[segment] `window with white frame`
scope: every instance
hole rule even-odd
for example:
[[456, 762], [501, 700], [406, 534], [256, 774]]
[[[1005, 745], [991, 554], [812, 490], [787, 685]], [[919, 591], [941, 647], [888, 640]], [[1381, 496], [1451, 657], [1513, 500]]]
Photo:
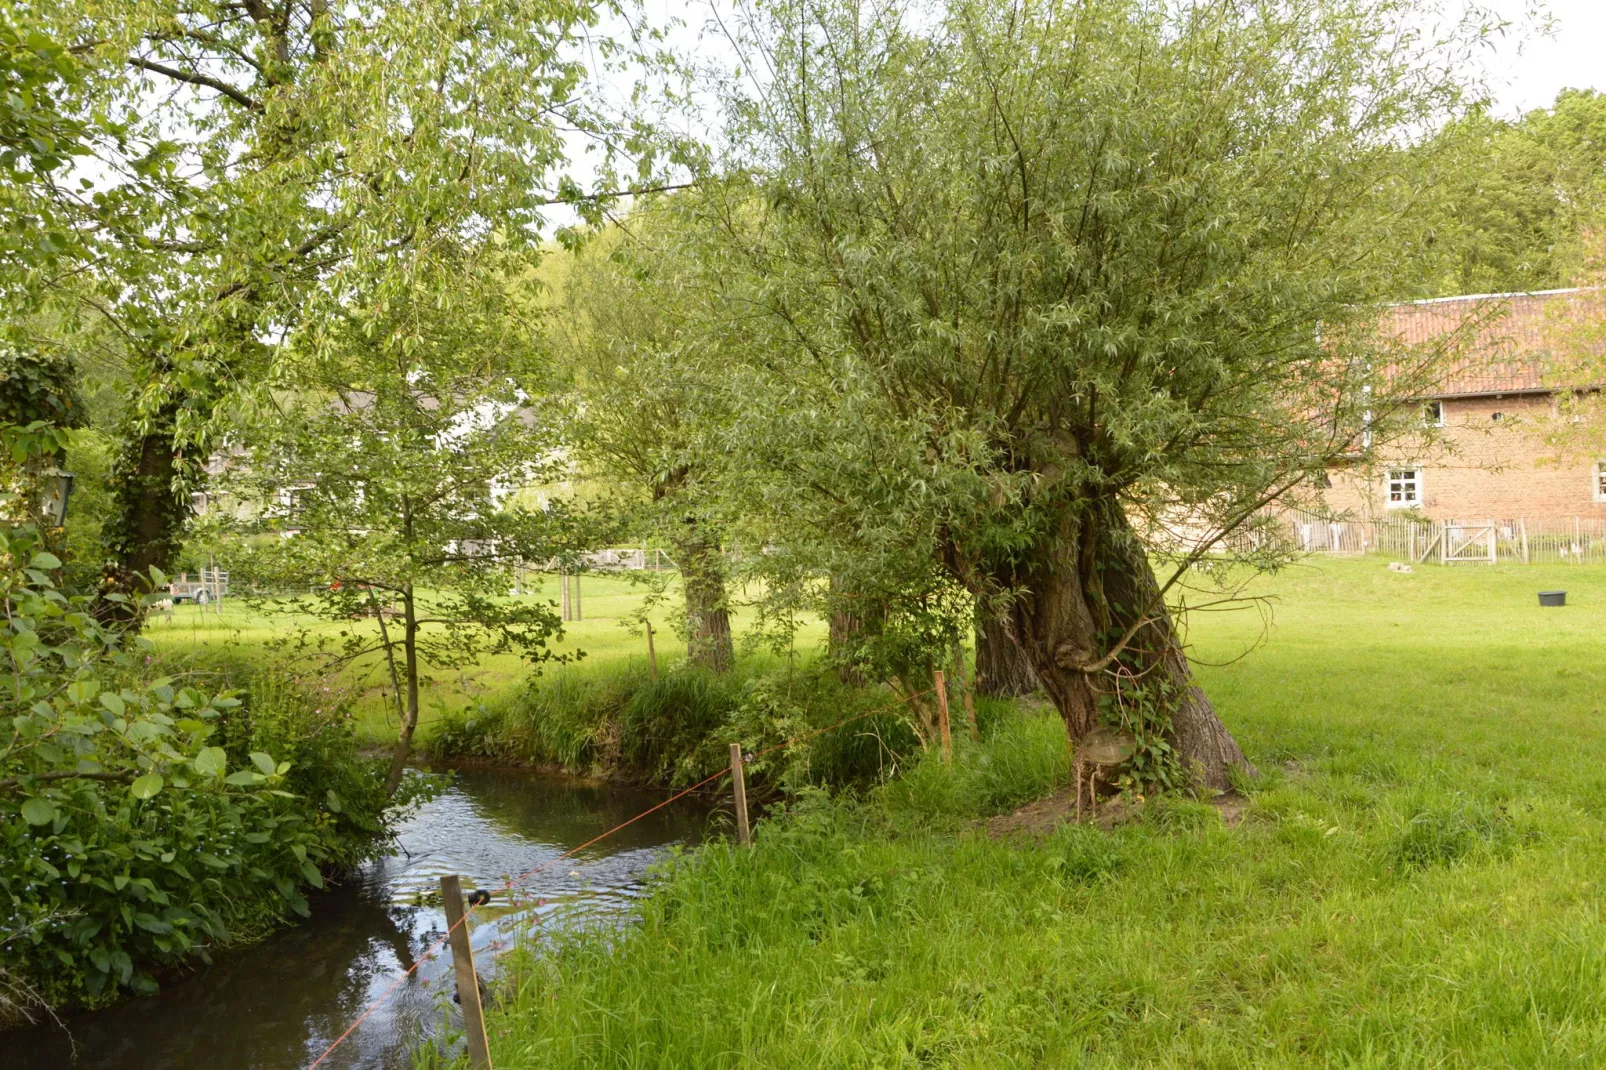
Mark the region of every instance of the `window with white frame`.
[[1592, 498], [1598, 502], [1606, 502], [1606, 460], [1599, 460], [1594, 463], [1592, 473]]
[[1444, 405], [1442, 401], [1435, 400], [1426, 402], [1423, 407], [1423, 420], [1425, 425], [1431, 427], [1444, 427]]
[[1387, 471], [1386, 486], [1386, 507], [1391, 508], [1410, 508], [1422, 505], [1422, 473], [1420, 467], [1413, 467], [1392, 468]]

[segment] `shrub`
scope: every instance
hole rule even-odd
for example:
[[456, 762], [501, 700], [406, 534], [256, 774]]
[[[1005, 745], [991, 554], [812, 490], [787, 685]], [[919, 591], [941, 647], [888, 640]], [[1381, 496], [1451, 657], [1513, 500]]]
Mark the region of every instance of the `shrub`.
[[995, 719], [991, 733], [978, 745], [956, 736], [953, 764], [945, 764], [934, 746], [919, 761], [881, 789], [884, 802], [893, 810], [936, 816], [974, 818], [1002, 812], [1048, 793], [1067, 781], [1070, 775], [1069, 753], [1063, 722], [1056, 714], [1020, 715]]
[[[767, 675], [715, 674], [687, 665], [653, 680], [637, 669], [606, 675], [567, 673], [533, 679], [525, 688], [501, 700], [464, 706], [443, 716], [427, 746], [435, 758], [478, 757], [560, 764], [572, 770], [623, 771], [663, 785], [691, 784], [727, 765], [729, 743], [741, 742], [750, 753], [761, 754], [789, 740], [807, 738], [807, 743], [756, 759], [748, 769], [751, 787], [760, 793], [784, 781], [795, 785], [867, 783], [890, 771], [920, 744], [899, 702], [886, 690], [842, 685], [832, 673], [794, 673]], [[840, 730], [814, 734], [817, 730], [857, 717]], [[1002, 714], [983, 702], [989, 724]]]
[[0, 905], [0, 937], [7, 945], [7, 983], [26, 987], [51, 1006], [104, 1002], [124, 990], [151, 992], [154, 968], [205, 958], [209, 947], [259, 934], [289, 913], [306, 913], [305, 888], [321, 886], [323, 868], [348, 868], [365, 858], [383, 829], [384, 800], [372, 764], [359, 757], [346, 707], [297, 692], [290, 681], [259, 675], [243, 696], [211, 686], [229, 682], [206, 672], [158, 677], [148, 641], [126, 632], [107, 630], [87, 611], [87, 599], [57, 591], [49, 575], [61, 565], [28, 531], [0, 532], [0, 584], [9, 623], [0, 632]]

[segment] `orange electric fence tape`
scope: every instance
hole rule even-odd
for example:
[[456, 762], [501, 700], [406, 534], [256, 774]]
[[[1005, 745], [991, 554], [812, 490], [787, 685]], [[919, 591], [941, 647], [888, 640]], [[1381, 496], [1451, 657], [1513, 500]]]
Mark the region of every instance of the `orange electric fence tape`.
[[[729, 768], [725, 768], [587, 841], [507, 881], [498, 891], [508, 891], [548, 868], [607, 838], [645, 817], [729, 774]], [[453, 925], [444, 933], [340, 1034], [307, 1069], [315, 1070], [425, 962], [431, 960], [445, 945], [457, 926]], [[910, 695], [907, 699], [865, 711], [823, 728], [792, 738], [752, 755], [751, 760], [782, 750], [870, 716], [902, 706], [913, 699], [932, 693], [935, 688]], [[457, 924], [463, 925], [480, 904], [471, 903]]]

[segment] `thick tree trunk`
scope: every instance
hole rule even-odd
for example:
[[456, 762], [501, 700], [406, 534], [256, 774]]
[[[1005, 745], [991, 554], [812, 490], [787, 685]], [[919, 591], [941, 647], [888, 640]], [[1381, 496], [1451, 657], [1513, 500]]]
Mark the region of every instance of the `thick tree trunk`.
[[[1217, 790], [1228, 789], [1230, 768], [1253, 769], [1195, 681], [1162, 600], [1157, 597], [1158, 585], [1143, 548], [1132, 532], [1117, 501], [1100, 502], [1078, 518], [1067, 519], [1060, 531], [1008, 579], [1019, 593], [1009, 612], [1016, 634], [1042, 686], [1061, 713], [1073, 743], [1085, 739], [1100, 722], [1100, 698], [1115, 691], [1118, 677], [1123, 678], [1126, 693], [1163, 683], [1170, 715], [1170, 739], [1194, 785]], [[1131, 640], [1108, 665], [1094, 670], [1138, 619], [1145, 620]]]
[[[135, 434], [125, 443], [112, 474], [113, 514], [106, 526], [109, 557], [103, 576], [102, 597], [96, 612], [103, 619], [136, 623], [140, 618], [136, 597], [145, 592], [145, 578], [152, 567], [168, 568], [181, 547], [184, 528], [191, 511], [187, 476], [193, 475], [185, 459], [175, 450], [173, 430], [177, 405], [162, 410], [145, 433]], [[105, 594], [128, 595], [130, 602], [106, 601]]]
[[1029, 694], [1038, 689], [1038, 680], [1028, 657], [1008, 631], [1007, 623], [987, 611], [985, 604], [978, 604], [975, 631], [976, 666], [975, 689], [978, 694], [998, 698], [1010, 698]]
[[867, 635], [878, 633], [882, 616], [880, 604], [855, 591], [835, 574], [830, 577], [830, 588], [827, 600], [828, 638], [827, 656], [843, 683], [857, 686], [865, 683], [864, 674], [854, 665], [858, 649]]
[[676, 545], [676, 555], [681, 568], [687, 614], [688, 658], [692, 664], [717, 672], [726, 672], [734, 662], [733, 642], [726, 596], [725, 562], [717, 542], [706, 537], [694, 521], [688, 520], [687, 526], [689, 530]]

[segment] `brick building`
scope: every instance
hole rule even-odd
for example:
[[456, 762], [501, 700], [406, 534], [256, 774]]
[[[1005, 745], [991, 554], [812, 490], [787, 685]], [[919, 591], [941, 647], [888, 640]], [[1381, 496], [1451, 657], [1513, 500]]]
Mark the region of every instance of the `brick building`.
[[1602, 291], [1567, 290], [1530, 294], [1459, 297], [1399, 305], [1392, 308], [1390, 326], [1407, 342], [1425, 343], [1451, 332], [1472, 313], [1491, 314], [1488, 322], [1433, 393], [1423, 398], [1425, 424], [1433, 425], [1420, 439], [1391, 444], [1377, 459], [1332, 468], [1323, 496], [1331, 509], [1366, 521], [1417, 515], [1432, 520], [1581, 518], [1606, 521], [1606, 433], [1595, 436], [1600, 455], [1592, 454], [1578, 436], [1563, 434], [1576, 419], [1600, 419], [1606, 411], [1580, 417], [1570, 402], [1587, 384], [1566, 382], [1570, 328], [1586, 318], [1606, 315]]

